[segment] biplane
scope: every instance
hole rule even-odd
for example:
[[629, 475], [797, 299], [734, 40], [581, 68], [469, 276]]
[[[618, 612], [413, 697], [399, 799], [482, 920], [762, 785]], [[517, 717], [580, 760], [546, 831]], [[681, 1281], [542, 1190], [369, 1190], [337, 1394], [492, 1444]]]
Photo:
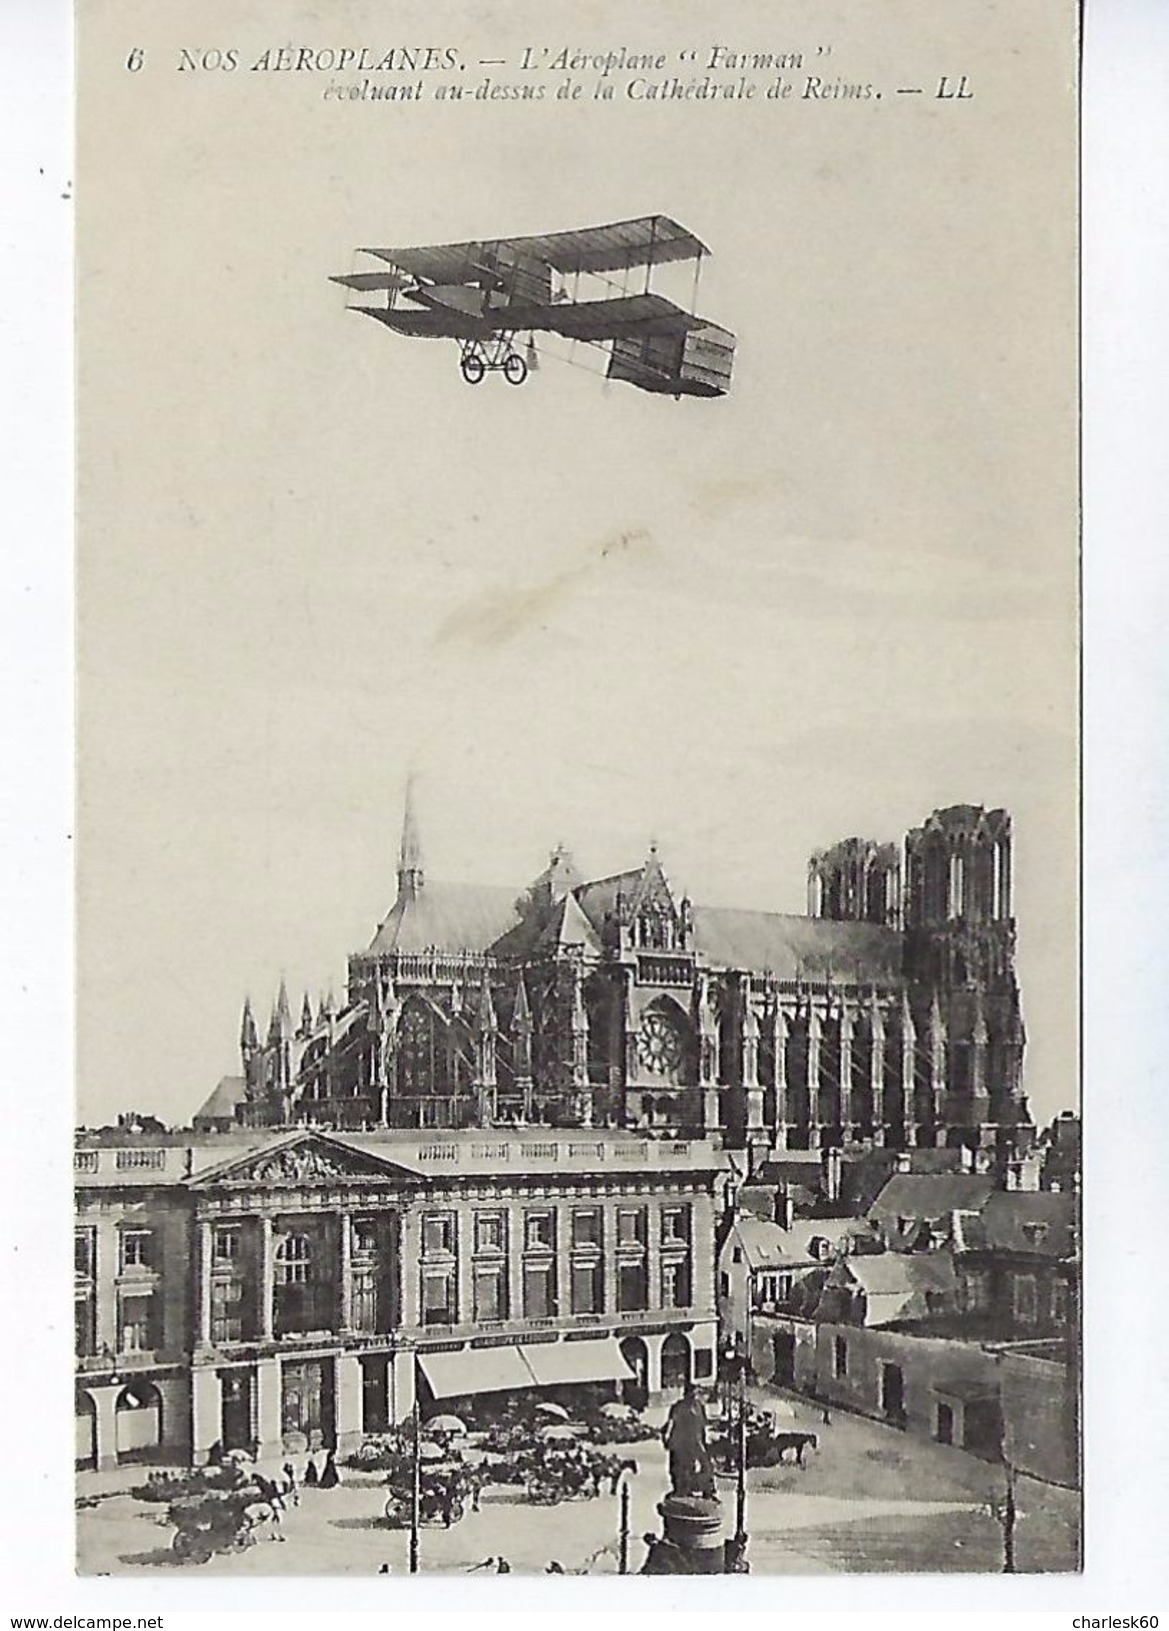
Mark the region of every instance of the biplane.
[[[382, 263], [379, 268], [334, 276], [331, 281], [361, 295], [384, 294], [385, 303], [350, 305], [405, 337], [452, 340], [458, 345], [461, 377], [474, 386], [496, 371], [511, 385], [523, 385], [539, 356], [536, 334], [602, 350], [606, 376], [648, 391], [675, 396], [719, 397], [729, 391], [735, 346], [735, 335], [695, 312], [700, 267], [709, 250], [700, 240], [667, 216], [653, 215], [607, 225], [550, 234], [407, 248], [368, 248], [356, 252]], [[693, 289], [690, 310], [650, 288], [655, 270], [663, 266], [693, 261]]]

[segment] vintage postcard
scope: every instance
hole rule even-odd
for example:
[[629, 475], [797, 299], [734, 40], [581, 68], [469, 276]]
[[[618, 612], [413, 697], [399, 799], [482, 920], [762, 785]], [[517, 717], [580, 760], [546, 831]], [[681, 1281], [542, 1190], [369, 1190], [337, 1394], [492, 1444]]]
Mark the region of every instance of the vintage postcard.
[[380, 6], [81, 0], [78, 13], [77, 307], [78, 1059], [74, 1177], [76, 1556], [79, 1573], [151, 1580], [296, 1576], [1058, 1574], [1081, 1568], [1080, 1118], [1078, 985], [1078, 7], [1069, 0], [892, 0]]

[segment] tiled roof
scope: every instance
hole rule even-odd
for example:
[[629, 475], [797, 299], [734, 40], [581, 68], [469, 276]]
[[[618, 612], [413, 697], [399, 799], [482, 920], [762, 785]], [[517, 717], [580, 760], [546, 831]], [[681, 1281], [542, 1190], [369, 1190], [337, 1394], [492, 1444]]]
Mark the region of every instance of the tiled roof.
[[246, 1087], [245, 1078], [237, 1075], [229, 1075], [221, 1078], [212, 1092], [193, 1118], [193, 1123], [204, 1121], [223, 1121], [234, 1122], [236, 1106], [245, 1098]]
[[1075, 1254], [1078, 1199], [1074, 1194], [1044, 1191], [996, 1191], [982, 1208], [981, 1221], [988, 1250], [1037, 1255], [1049, 1258], [1066, 1258]]
[[981, 1175], [955, 1173], [895, 1174], [882, 1188], [869, 1210], [869, 1217], [881, 1222], [903, 1218], [918, 1221], [938, 1221], [954, 1211], [980, 1211], [995, 1188], [994, 1179]]
[[694, 908], [694, 948], [713, 962], [735, 968], [772, 971], [779, 978], [793, 978], [803, 972], [821, 974], [830, 971], [843, 978], [889, 978], [897, 975], [901, 968], [902, 938], [899, 932], [874, 925], [839, 922], [782, 914], [698, 906]]
[[430, 950], [484, 952], [520, 923], [516, 889], [494, 886], [451, 884], [428, 880], [415, 894], [402, 894], [376, 933], [369, 949], [373, 952], [393, 951], [418, 952]]
[[864, 1325], [881, 1326], [904, 1320], [922, 1318], [935, 1311], [930, 1305], [929, 1294], [952, 1296], [956, 1289], [956, 1278], [951, 1257], [945, 1253], [910, 1255], [886, 1252], [872, 1255], [857, 1255], [846, 1260], [847, 1273], [863, 1292], [865, 1299]]
[[813, 1238], [825, 1236], [829, 1229], [823, 1221], [798, 1220], [790, 1230], [757, 1216], [749, 1214], [739, 1218], [735, 1228], [735, 1233], [749, 1267], [753, 1269], [806, 1266], [819, 1260], [809, 1251], [809, 1243]]

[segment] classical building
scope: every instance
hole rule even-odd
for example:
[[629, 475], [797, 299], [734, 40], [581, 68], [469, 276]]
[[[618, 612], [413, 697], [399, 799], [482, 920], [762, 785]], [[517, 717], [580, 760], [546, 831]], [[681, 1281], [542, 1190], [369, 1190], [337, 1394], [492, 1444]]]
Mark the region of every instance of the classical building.
[[242, 1076], [222, 1081], [195, 1125], [457, 1127], [536, 1122], [721, 1136], [728, 1144], [785, 1148], [966, 1145], [991, 1151], [1003, 1162], [1033, 1141], [1022, 1084], [1024, 1034], [1014, 964], [1010, 820], [1006, 812], [962, 806], [936, 812], [899, 847], [848, 839], [811, 859], [808, 916], [706, 907], [675, 895], [653, 847], [641, 868], [599, 879], [582, 879], [562, 847], [527, 889], [448, 885], [425, 875], [414, 813], [407, 802], [395, 902], [368, 947], [350, 957], [345, 1002], [304, 1002], [297, 1020], [283, 985], [263, 1037], [248, 1003], [241, 1027]]
[[294, 1440], [345, 1448], [409, 1414], [420, 1390], [423, 1404], [508, 1389], [600, 1384], [638, 1399], [714, 1378], [717, 1335], [714, 1280], [715, 1199], [726, 1157], [710, 1142], [647, 1139], [622, 1133], [531, 1131], [326, 1133], [315, 1130], [80, 1137], [74, 1158], [77, 1202], [75, 1248], [78, 1463], [106, 1468], [124, 1458], [160, 1452], [203, 1463], [216, 1445], [279, 1456]]

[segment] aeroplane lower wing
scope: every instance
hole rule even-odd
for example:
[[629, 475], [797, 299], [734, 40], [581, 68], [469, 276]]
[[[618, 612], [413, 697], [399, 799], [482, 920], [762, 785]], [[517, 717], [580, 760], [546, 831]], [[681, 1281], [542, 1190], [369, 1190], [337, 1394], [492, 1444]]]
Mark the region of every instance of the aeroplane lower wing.
[[491, 313], [493, 320], [513, 328], [541, 330], [584, 341], [600, 341], [638, 335], [681, 335], [692, 329], [706, 326], [706, 319], [694, 316], [664, 297], [656, 294], [638, 294], [602, 300], [531, 307], [512, 306]]
[[360, 306], [354, 306], [349, 309], [361, 312], [374, 318], [392, 330], [405, 336], [461, 340], [488, 339], [495, 330], [489, 325], [450, 308], [414, 311], [409, 309]]

